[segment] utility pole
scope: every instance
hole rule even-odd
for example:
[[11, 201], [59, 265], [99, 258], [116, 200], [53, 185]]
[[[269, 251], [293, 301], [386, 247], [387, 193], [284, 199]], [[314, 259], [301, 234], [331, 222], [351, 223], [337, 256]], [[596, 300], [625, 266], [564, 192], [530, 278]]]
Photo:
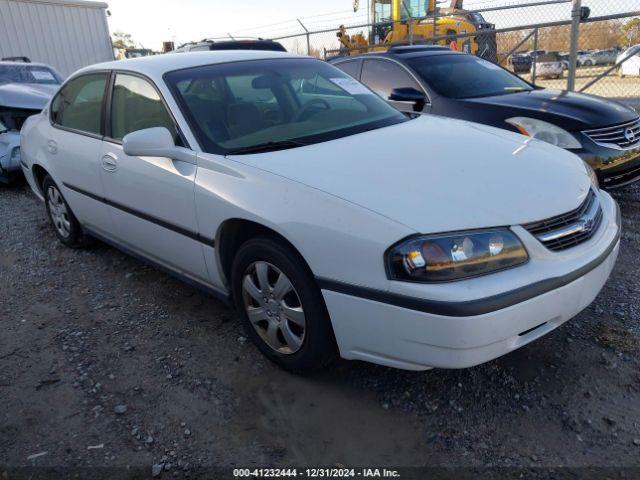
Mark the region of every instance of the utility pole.
[[577, 54], [579, 39], [581, 16], [582, 15], [581, 0], [573, 0], [571, 34], [570, 56], [569, 63], [569, 73], [567, 87], [567, 91], [575, 91], [575, 87], [577, 64]]

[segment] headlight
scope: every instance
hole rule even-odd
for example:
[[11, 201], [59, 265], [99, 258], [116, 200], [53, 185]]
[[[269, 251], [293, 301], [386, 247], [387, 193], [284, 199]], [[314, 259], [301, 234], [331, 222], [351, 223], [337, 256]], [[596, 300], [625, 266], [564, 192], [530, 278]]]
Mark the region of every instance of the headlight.
[[585, 167], [589, 176], [591, 180], [592, 185], [597, 191], [599, 188], [599, 180], [595, 171], [587, 162], [584, 162]]
[[20, 163], [21, 157], [21, 152], [20, 147], [16, 147], [12, 150], [10, 159], [12, 163]]
[[514, 117], [505, 121], [514, 126], [523, 134], [565, 149], [579, 149], [583, 147], [575, 137], [565, 130], [550, 123], [535, 119], [526, 117]]
[[414, 237], [401, 242], [390, 249], [387, 253], [387, 268], [390, 279], [395, 280], [431, 283], [453, 281], [487, 274], [525, 264], [529, 258], [526, 250], [516, 235], [506, 228], [476, 231]]

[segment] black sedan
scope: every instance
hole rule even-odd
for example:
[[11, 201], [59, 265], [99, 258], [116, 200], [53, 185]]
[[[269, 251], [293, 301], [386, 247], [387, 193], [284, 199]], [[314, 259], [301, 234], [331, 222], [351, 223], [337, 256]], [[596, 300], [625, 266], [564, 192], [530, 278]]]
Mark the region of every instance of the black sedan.
[[366, 85], [400, 110], [431, 113], [476, 122], [521, 133], [553, 144], [571, 151], [581, 157], [595, 169], [604, 188], [620, 187], [640, 179], [640, 118], [634, 110], [622, 104], [594, 96], [540, 88], [533, 85], [499, 66], [474, 56], [434, 46], [404, 46], [391, 48], [388, 52], [333, 58], [330, 62]]

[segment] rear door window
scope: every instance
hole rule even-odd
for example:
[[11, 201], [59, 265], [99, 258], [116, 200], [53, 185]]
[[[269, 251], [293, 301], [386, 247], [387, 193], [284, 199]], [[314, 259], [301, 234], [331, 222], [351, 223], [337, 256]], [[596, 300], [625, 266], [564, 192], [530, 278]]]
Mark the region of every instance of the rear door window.
[[382, 60], [372, 60], [364, 60], [362, 72], [361, 81], [384, 99], [388, 100], [393, 90], [397, 88], [413, 88], [419, 91], [424, 91], [421, 87], [411, 75], [401, 66], [390, 61]]
[[51, 110], [51, 117], [54, 124], [66, 128], [95, 135], [102, 135], [102, 114], [104, 97], [109, 75], [108, 73], [85, 74], [68, 82], [57, 95], [52, 103]]
[[347, 74], [356, 79], [359, 79], [361, 61], [347, 61], [334, 65], [340, 69]]

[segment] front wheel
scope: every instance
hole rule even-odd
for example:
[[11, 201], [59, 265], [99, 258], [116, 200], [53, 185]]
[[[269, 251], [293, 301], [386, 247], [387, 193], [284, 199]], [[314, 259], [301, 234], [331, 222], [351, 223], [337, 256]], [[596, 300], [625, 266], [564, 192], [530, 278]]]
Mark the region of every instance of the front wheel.
[[285, 369], [303, 373], [313, 372], [327, 366], [337, 358], [337, 350], [328, 314], [320, 291], [312, 274], [297, 253], [283, 242], [266, 236], [247, 241], [237, 253], [232, 269], [232, 285], [235, 304], [247, 334], [265, 356]]

